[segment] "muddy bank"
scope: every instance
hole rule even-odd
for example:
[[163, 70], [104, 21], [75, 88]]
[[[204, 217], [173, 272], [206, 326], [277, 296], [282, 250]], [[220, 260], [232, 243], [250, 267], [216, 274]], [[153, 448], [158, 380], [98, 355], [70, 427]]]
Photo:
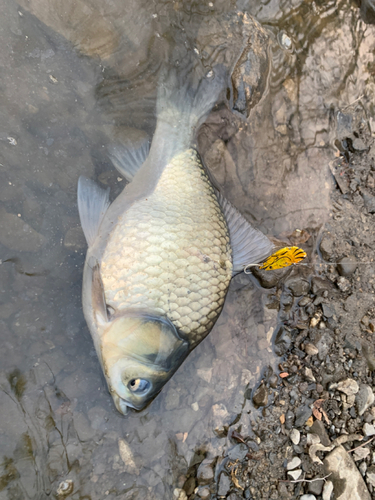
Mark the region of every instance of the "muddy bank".
[[[340, 498], [345, 499], [375, 498], [375, 408], [374, 404], [375, 362], [373, 337], [375, 329], [375, 265], [374, 260], [375, 230], [375, 145], [367, 128], [357, 124], [340, 143], [342, 151], [330, 164], [334, 185], [331, 195], [333, 208], [328, 221], [314, 234], [309, 227], [284, 239], [285, 244], [298, 244], [307, 251], [309, 261], [292, 269], [280, 271], [285, 276], [273, 276], [278, 284], [269, 290], [267, 308], [278, 308], [278, 325], [274, 337], [274, 350], [280, 361], [276, 372], [268, 367], [258, 387], [248, 387], [246, 400], [237, 421], [217, 431], [226, 442], [224, 455], [203, 460], [192, 468], [183, 488], [189, 499], [207, 498], [256, 499], [301, 498], [305, 500]], [[257, 279], [268, 288], [272, 279], [264, 273], [257, 272]]]

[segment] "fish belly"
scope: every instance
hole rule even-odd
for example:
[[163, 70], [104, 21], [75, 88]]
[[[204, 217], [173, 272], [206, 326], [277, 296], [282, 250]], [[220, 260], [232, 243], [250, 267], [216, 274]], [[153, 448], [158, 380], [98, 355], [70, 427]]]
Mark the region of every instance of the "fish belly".
[[214, 190], [195, 150], [190, 149], [178, 155], [166, 166], [154, 191], [151, 195], [134, 203], [119, 219], [109, 238], [101, 263], [101, 273], [105, 293], [106, 303], [117, 311], [128, 309], [143, 309], [167, 316], [183, 335], [195, 344], [208, 334], [221, 311], [232, 274], [232, 256], [228, 228]]

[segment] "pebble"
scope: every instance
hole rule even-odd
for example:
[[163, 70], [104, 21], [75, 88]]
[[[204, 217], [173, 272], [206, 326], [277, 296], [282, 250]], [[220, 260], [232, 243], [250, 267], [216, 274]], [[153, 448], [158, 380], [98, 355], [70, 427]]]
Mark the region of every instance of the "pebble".
[[316, 380], [311, 369], [312, 368], [305, 367], [303, 373], [303, 374], [306, 379], [307, 380], [311, 382], [316, 382]]
[[290, 438], [293, 443], [293, 444], [298, 445], [300, 441], [300, 432], [296, 429], [292, 429], [291, 433], [290, 434]]
[[174, 498], [177, 500], [187, 500], [187, 496], [185, 491], [183, 489], [179, 488], [175, 488], [173, 494]]
[[368, 483], [375, 487], [375, 466], [373, 465], [369, 467], [366, 472], [366, 479]]
[[333, 485], [332, 481], [328, 480], [327, 480], [324, 485], [323, 487], [322, 500], [330, 500], [333, 490]]
[[300, 500], [316, 500], [316, 499], [315, 495], [309, 494], [305, 494], [300, 497]]
[[293, 480], [298, 480], [302, 473], [302, 469], [295, 469], [297, 470], [288, 471], [288, 475], [292, 477]]
[[297, 409], [296, 414], [295, 427], [300, 427], [304, 426], [309, 418], [312, 414], [312, 410], [309, 405], [302, 405]]
[[329, 261], [331, 257], [333, 257], [334, 253], [334, 249], [335, 243], [332, 236], [329, 233], [324, 235], [320, 243], [319, 248], [321, 253], [324, 260]]
[[301, 460], [299, 457], [295, 457], [287, 463], [287, 467], [286, 467], [288, 471], [293, 470], [300, 466], [301, 464]]
[[363, 461], [358, 467], [358, 468], [360, 471], [362, 475], [363, 476], [364, 476], [367, 470], [367, 465], [365, 461]]
[[346, 291], [350, 290], [351, 285], [349, 280], [345, 277], [344, 276], [340, 276], [337, 280], [337, 285], [339, 289], [343, 292], [348, 292]]
[[354, 395], [358, 393], [359, 389], [358, 383], [353, 379], [348, 378], [348, 379], [342, 381], [338, 383], [336, 388], [341, 392], [342, 392], [349, 396], [350, 395]]
[[206, 486], [202, 486], [204, 487], [198, 487], [196, 492], [197, 496], [203, 500], [207, 500], [211, 497], [211, 493], [210, 489]]
[[321, 495], [324, 483], [324, 479], [318, 480], [321, 476], [318, 477], [313, 479], [315, 480], [309, 483], [308, 484], [308, 492], [310, 493], [318, 496]]
[[362, 477], [355, 464], [351, 456], [347, 452], [343, 446], [339, 445], [330, 453], [325, 457], [324, 462], [325, 467], [328, 475], [330, 473], [340, 495], [337, 495], [337, 500], [372, 500]]
[[370, 454], [370, 450], [368, 448], [362, 447], [361, 448], [357, 448], [353, 453], [353, 457], [355, 461], [361, 460], [365, 458]]
[[375, 435], [375, 426], [371, 424], [367, 423], [365, 423], [363, 427], [363, 431], [365, 435], [365, 436], [369, 437]]
[[214, 477], [214, 474], [212, 466], [212, 460], [208, 459], [206, 459], [202, 461], [202, 462], [199, 466], [197, 472], [197, 476], [198, 484], [200, 485], [204, 485], [208, 484], [213, 481]]
[[358, 392], [356, 395], [355, 399], [357, 407], [358, 415], [362, 416], [367, 409], [373, 404], [375, 399], [373, 391], [371, 387], [365, 384], [361, 384]]
[[227, 494], [229, 490], [231, 485], [231, 481], [228, 475], [224, 473], [222, 473], [220, 477], [218, 489], [218, 496], [223, 496], [224, 498]]
[[355, 257], [354, 256], [350, 256], [348, 257], [344, 257], [339, 260], [337, 266], [337, 270], [341, 277], [342, 276], [346, 276], [344, 277], [350, 276], [354, 273], [357, 267], [357, 262]]
[[268, 392], [266, 386], [262, 383], [257, 389], [252, 399], [254, 404], [257, 408], [266, 405], [268, 401]]
[[317, 347], [310, 343], [306, 343], [304, 347], [305, 352], [309, 355], [314, 355], [318, 354], [319, 351]]

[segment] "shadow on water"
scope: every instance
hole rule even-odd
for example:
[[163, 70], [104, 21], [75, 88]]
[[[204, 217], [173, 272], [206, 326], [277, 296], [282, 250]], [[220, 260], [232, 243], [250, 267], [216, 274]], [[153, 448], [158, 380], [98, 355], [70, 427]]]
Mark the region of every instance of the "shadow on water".
[[[0, 119], [0, 313], [1, 351], [0, 392], [0, 498], [6, 500], [56, 498], [60, 482], [73, 480], [71, 499], [172, 499], [176, 487], [194, 492], [194, 472], [205, 457], [223, 459], [232, 448], [231, 425], [241, 423], [242, 432], [251, 437], [255, 453], [258, 439], [250, 426], [257, 413], [251, 399], [257, 386], [264, 404], [272, 404], [276, 388], [273, 377], [289, 336], [278, 328], [278, 318], [288, 324], [292, 333], [305, 318], [294, 317], [293, 305], [299, 292], [293, 284], [299, 272], [308, 284], [310, 268], [284, 273], [284, 285], [277, 291], [271, 279], [262, 290], [250, 276], [240, 275], [233, 280], [223, 312], [211, 334], [200, 344], [148, 408], [124, 418], [114, 410], [81, 310], [81, 284], [85, 245], [76, 208], [76, 186], [79, 175], [96, 178], [116, 196], [125, 185], [106, 156], [106, 146], [115, 139], [130, 138], [135, 141], [152, 132], [155, 125], [153, 110], [159, 70], [167, 50], [174, 46], [174, 57], [183, 65], [185, 51], [195, 50], [203, 60], [213, 57], [234, 68], [241, 60], [252, 76], [257, 72], [247, 44], [249, 20], [241, 11], [255, 16], [262, 24], [269, 39], [263, 47], [271, 62], [267, 81], [256, 81], [264, 95], [253, 96], [251, 110], [233, 94], [229, 98], [246, 117], [232, 114], [225, 105], [217, 105], [199, 132], [199, 151], [225, 193], [249, 220], [269, 235], [286, 240], [295, 229], [307, 229], [311, 237], [305, 246], [313, 263], [315, 258], [315, 240], [330, 211], [328, 165], [351, 132], [347, 122], [372, 123], [374, 95], [373, 58], [375, 51], [373, 29], [360, 21], [357, 8], [347, 0], [323, 2], [283, 1], [143, 2], [54, 2], [35, 0], [15, 2], [4, 0], [0, 25]], [[249, 93], [255, 85], [245, 81]]]

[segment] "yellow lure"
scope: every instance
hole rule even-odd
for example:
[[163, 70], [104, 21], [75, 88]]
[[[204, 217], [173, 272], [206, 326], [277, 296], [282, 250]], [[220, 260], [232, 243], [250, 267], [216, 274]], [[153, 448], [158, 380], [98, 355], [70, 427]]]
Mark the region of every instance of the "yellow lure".
[[272, 270], [279, 269], [293, 265], [298, 263], [304, 259], [307, 254], [299, 247], [294, 246], [292, 247], [285, 247], [280, 249], [267, 258], [265, 262], [260, 266], [260, 269], [268, 270]]

